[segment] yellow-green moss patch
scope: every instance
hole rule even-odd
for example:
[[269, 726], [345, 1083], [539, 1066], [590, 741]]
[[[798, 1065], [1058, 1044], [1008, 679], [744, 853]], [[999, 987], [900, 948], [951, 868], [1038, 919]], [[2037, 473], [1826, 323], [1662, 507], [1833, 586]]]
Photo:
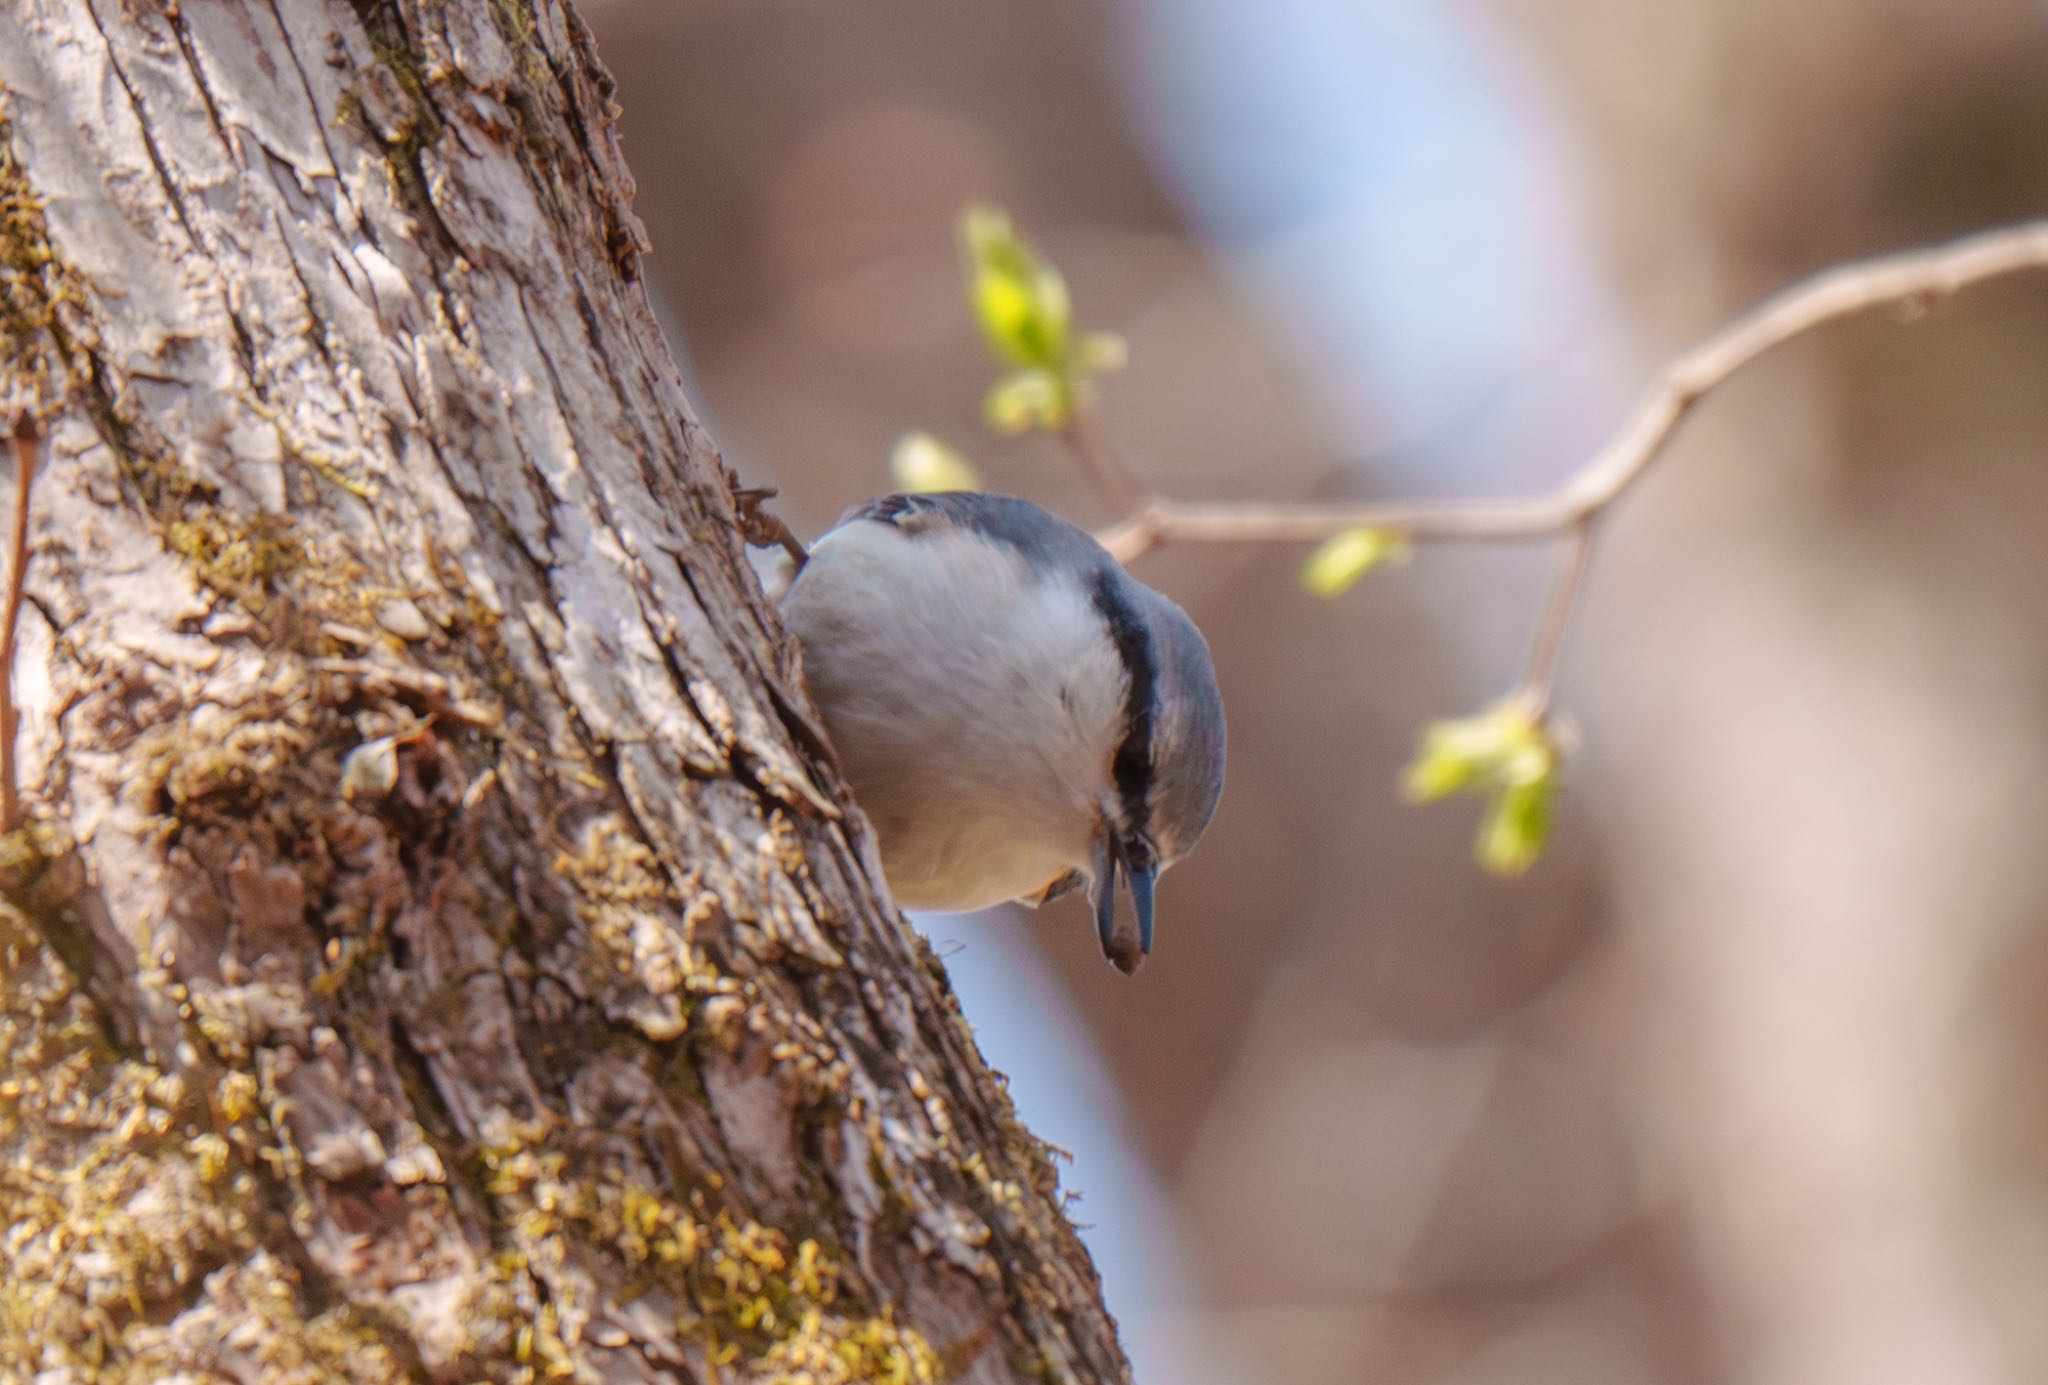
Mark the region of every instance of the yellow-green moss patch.
[[250, 1246], [262, 1238], [252, 1223], [262, 1215], [260, 1183], [213, 1124], [217, 1113], [176, 1076], [112, 1050], [90, 1004], [18, 909], [0, 904], [0, 1246], [8, 1290], [0, 1295], [0, 1377], [22, 1379], [52, 1371], [100, 1381], [141, 1383], [203, 1366], [225, 1348], [257, 1366], [265, 1379], [298, 1384], [341, 1378], [377, 1382], [408, 1378], [375, 1327], [345, 1307], [307, 1318], [295, 1271]]
[[[606, 1170], [583, 1170], [563, 1151], [509, 1144], [481, 1153], [482, 1186], [521, 1248], [501, 1258], [500, 1269], [509, 1274], [541, 1272], [567, 1255], [566, 1234], [596, 1244], [625, 1268], [630, 1292], [660, 1292], [682, 1307], [675, 1325], [678, 1336], [697, 1344], [736, 1381], [812, 1380], [818, 1385], [931, 1385], [942, 1377], [937, 1355], [922, 1336], [889, 1316], [854, 1311], [842, 1300], [840, 1259], [816, 1238], [793, 1240], [785, 1231], [714, 1208], [701, 1188], [681, 1201]], [[533, 1333], [527, 1350], [545, 1352], [549, 1333]]]
[[[83, 305], [75, 276], [59, 260], [49, 242], [43, 207], [14, 149], [12, 127], [6, 115], [7, 92], [0, 87], [0, 415], [18, 408], [42, 409], [68, 391], [79, 356], [61, 317], [64, 309]], [[13, 419], [1, 416], [0, 430], [10, 430]]]

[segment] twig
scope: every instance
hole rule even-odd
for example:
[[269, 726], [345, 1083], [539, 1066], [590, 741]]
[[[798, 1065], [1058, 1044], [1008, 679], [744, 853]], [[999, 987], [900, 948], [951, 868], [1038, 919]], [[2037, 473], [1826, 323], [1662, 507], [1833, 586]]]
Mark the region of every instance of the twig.
[[1532, 720], [1542, 721], [1548, 710], [1563, 642], [1591, 559], [1594, 522], [1591, 516], [1578, 520], [1570, 530], [1568, 550], [1561, 571], [1553, 586], [1518, 694]]
[[[1181, 504], [1144, 491], [1113, 461], [1087, 455], [1082, 442], [1099, 438], [1088, 399], [1081, 398], [1066, 434], [1104, 496], [1124, 508], [1125, 518], [1096, 536], [1111, 553], [1126, 563], [1170, 542], [1243, 543], [1313, 543], [1355, 526], [1379, 528], [1418, 540], [1522, 540], [1563, 536], [1622, 497], [1665, 449], [1679, 426], [1701, 399], [1770, 350], [1821, 326], [1884, 306], [1930, 311], [1964, 288], [2013, 273], [2048, 269], [2048, 221], [2035, 221], [1975, 235], [1941, 246], [1834, 267], [1768, 300], [1668, 364], [1613, 439], [1563, 488], [1545, 497], [1488, 501], [1367, 504]], [[1115, 480], [1120, 477], [1138, 495], [1135, 503], [1123, 504]]]
[[40, 434], [32, 418], [25, 412], [18, 418], [12, 438], [16, 465], [16, 488], [11, 546], [10, 581], [4, 612], [0, 617], [0, 830], [11, 831], [19, 825], [21, 816], [16, 755], [18, 712], [12, 695], [18, 623], [25, 592], [25, 579], [29, 556], [29, 512]]
[[1644, 473], [1691, 410], [1703, 397], [1772, 349], [1819, 327], [1881, 307], [1901, 307], [1921, 316], [1943, 306], [1960, 290], [2004, 275], [2048, 268], [2048, 219], [1975, 234], [1942, 246], [1885, 256], [1829, 269], [1765, 301], [1669, 364], [1622, 430], [1565, 489], [1563, 497], [1574, 512], [1589, 515], [1613, 503]]
[[1072, 418], [1062, 433], [1103, 496], [1125, 516], [1095, 536], [1112, 555], [1126, 564], [1170, 542], [1261, 544], [1315, 543], [1360, 526], [1416, 540], [1513, 541], [1565, 539], [1571, 545], [1544, 614], [1519, 694], [1538, 720], [1547, 712], [1562, 642], [1583, 587], [1598, 519], [1640, 480], [1702, 399], [1770, 350], [1822, 326], [1886, 306], [1928, 313], [1965, 288], [2017, 272], [2048, 270], [2048, 219], [1976, 234], [1944, 245], [1831, 268], [1765, 301], [1666, 365], [1618, 432], [1567, 484], [1551, 494], [1525, 499], [1364, 504], [1180, 503], [1150, 492], [1103, 446], [1090, 392], [1077, 390]]
[[1091, 385], [1083, 382], [1075, 387], [1067, 421], [1060, 432], [1098, 490], [1115, 509], [1126, 514], [1134, 513], [1152, 497], [1108, 446], [1102, 436], [1099, 415]]
[[1118, 560], [1128, 562], [1170, 542], [1249, 543], [1313, 543], [1354, 527], [1374, 528], [1420, 540], [1514, 541], [1553, 538], [1579, 516], [1564, 496], [1526, 501], [1465, 501], [1345, 504], [1232, 502], [1189, 505], [1152, 496], [1124, 520], [1096, 534], [1098, 541]]

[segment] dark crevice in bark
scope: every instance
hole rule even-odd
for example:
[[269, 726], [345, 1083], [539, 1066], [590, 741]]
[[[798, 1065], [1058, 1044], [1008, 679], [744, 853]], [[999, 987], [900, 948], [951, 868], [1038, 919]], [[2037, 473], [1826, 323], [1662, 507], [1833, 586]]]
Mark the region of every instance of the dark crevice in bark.
[[87, 3], [85, 8], [106, 47], [108, 68], [122, 87], [136, 120], [140, 135], [167, 199], [187, 237], [190, 247], [196, 250], [204, 245], [186, 205], [182, 189], [164, 158], [156, 137], [156, 127], [130, 79], [115, 55], [114, 45], [93, 4]]
[[174, 38], [190, 72], [193, 90], [206, 110], [209, 121], [230, 163], [246, 168], [235, 137], [231, 134], [215, 100], [207, 77], [182, 16], [174, 9], [167, 14], [167, 27]]
[[300, 293], [301, 303], [307, 322], [306, 339], [330, 375], [337, 373], [339, 366], [331, 351], [324, 333], [320, 330], [321, 314], [295, 248], [290, 245], [290, 233], [281, 214], [273, 217], [273, 226], [280, 242], [286, 244], [288, 252], [286, 258]]
[[268, 0], [269, 8], [281, 36], [309, 108], [314, 114], [316, 127], [340, 196], [346, 201], [345, 166], [337, 153], [328, 131], [329, 115], [323, 111], [298, 50], [298, 41], [285, 21], [283, 10], [277, 0]]
[[69, 843], [61, 841], [57, 858], [8, 861], [0, 871], [0, 897], [20, 910], [90, 1004], [90, 1012], [111, 1052], [121, 1058], [135, 1059], [147, 1052], [149, 1039], [159, 1043], [177, 1028], [145, 1001], [139, 1004], [131, 977], [132, 957], [119, 955], [95, 920], [111, 918], [103, 900], [91, 887], [76, 891], [57, 877], [76, 871]]
[[438, 289], [446, 293], [439, 266], [446, 259], [461, 252], [460, 242], [444, 221], [431, 193], [431, 181], [421, 159], [422, 151], [440, 138], [446, 124], [431, 94], [430, 84], [419, 70], [417, 41], [407, 26], [403, 6], [395, 0], [348, 0], [378, 60], [397, 82], [411, 106], [412, 122], [391, 141], [371, 127], [370, 133], [387, 147], [388, 162], [407, 208], [426, 223], [437, 243], [427, 247], [427, 267]]

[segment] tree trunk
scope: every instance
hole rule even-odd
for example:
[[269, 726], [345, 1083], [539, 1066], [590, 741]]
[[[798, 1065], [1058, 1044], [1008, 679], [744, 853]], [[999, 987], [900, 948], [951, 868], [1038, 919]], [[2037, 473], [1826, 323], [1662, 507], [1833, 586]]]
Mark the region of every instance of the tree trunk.
[[555, 0], [4, 0], [0, 30], [0, 421], [28, 408], [44, 433], [17, 684], [26, 824], [4, 838], [0, 1034], [0, 1369], [13, 1378], [445, 1379], [1114, 1381], [1128, 1374], [1044, 1149], [1018, 1125], [926, 949], [886, 904], [868, 833], [819, 747], [789, 647], [742, 559], [717, 452], [690, 414], [637, 279], [642, 246], [605, 77], [577, 15]]

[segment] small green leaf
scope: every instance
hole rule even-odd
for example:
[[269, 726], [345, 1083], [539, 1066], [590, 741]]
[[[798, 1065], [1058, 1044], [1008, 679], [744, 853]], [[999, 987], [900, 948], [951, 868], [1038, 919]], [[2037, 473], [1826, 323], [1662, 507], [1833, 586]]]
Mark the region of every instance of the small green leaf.
[[1520, 874], [1536, 861], [1546, 844], [1559, 785], [1562, 758], [1551, 728], [1518, 699], [1510, 699], [1474, 717], [1435, 722], [1424, 730], [1416, 756], [1404, 775], [1404, 791], [1414, 801], [1430, 801], [1461, 791], [1488, 794], [1489, 800], [1474, 849], [1480, 864], [1498, 874]]
[[1430, 802], [1469, 787], [1487, 788], [1520, 727], [1497, 710], [1477, 717], [1434, 722], [1426, 728], [1416, 756], [1405, 773], [1404, 792], [1416, 802]]
[[1076, 406], [1076, 392], [1094, 375], [1123, 368], [1129, 352], [1122, 338], [1110, 332], [1076, 333], [1068, 288], [1059, 272], [1019, 235], [1008, 215], [992, 207], [974, 206], [962, 214], [960, 237], [974, 316], [996, 358], [1010, 370], [989, 392], [984, 407], [992, 427], [1011, 436], [1035, 429], [1059, 430], [1069, 424]]
[[992, 387], [985, 400], [985, 413], [991, 427], [1005, 436], [1016, 436], [1037, 427], [1053, 430], [1063, 427], [1071, 415], [1071, 388], [1061, 376], [1043, 369], [1025, 368], [1006, 375]]
[[1516, 875], [1525, 872], [1540, 856], [1546, 844], [1553, 819], [1557, 785], [1554, 777], [1527, 784], [1512, 784], [1497, 790], [1490, 800], [1478, 834], [1475, 853], [1482, 866], [1498, 875]]
[[970, 280], [972, 305], [979, 324], [997, 358], [1014, 367], [1036, 367], [1064, 375], [1068, 367], [1071, 330], [1071, 302], [1062, 276], [1017, 234], [1007, 214], [989, 207], [971, 207], [962, 218], [962, 239]]
[[1560, 759], [1547, 727], [1518, 699], [1509, 699], [1476, 716], [1435, 722], [1425, 729], [1416, 757], [1408, 769], [1405, 782], [1408, 796], [1419, 801], [1428, 801], [1469, 786], [1482, 789], [1539, 782], [1554, 774]]
[[899, 491], [913, 493], [981, 490], [982, 482], [973, 466], [962, 453], [927, 432], [913, 431], [903, 435], [891, 450], [890, 467], [893, 485]]
[[1337, 596], [1347, 591], [1374, 568], [1387, 561], [1405, 561], [1412, 549], [1406, 537], [1387, 530], [1360, 526], [1342, 531], [1320, 545], [1304, 563], [1300, 576], [1301, 583], [1311, 594], [1328, 598]]

